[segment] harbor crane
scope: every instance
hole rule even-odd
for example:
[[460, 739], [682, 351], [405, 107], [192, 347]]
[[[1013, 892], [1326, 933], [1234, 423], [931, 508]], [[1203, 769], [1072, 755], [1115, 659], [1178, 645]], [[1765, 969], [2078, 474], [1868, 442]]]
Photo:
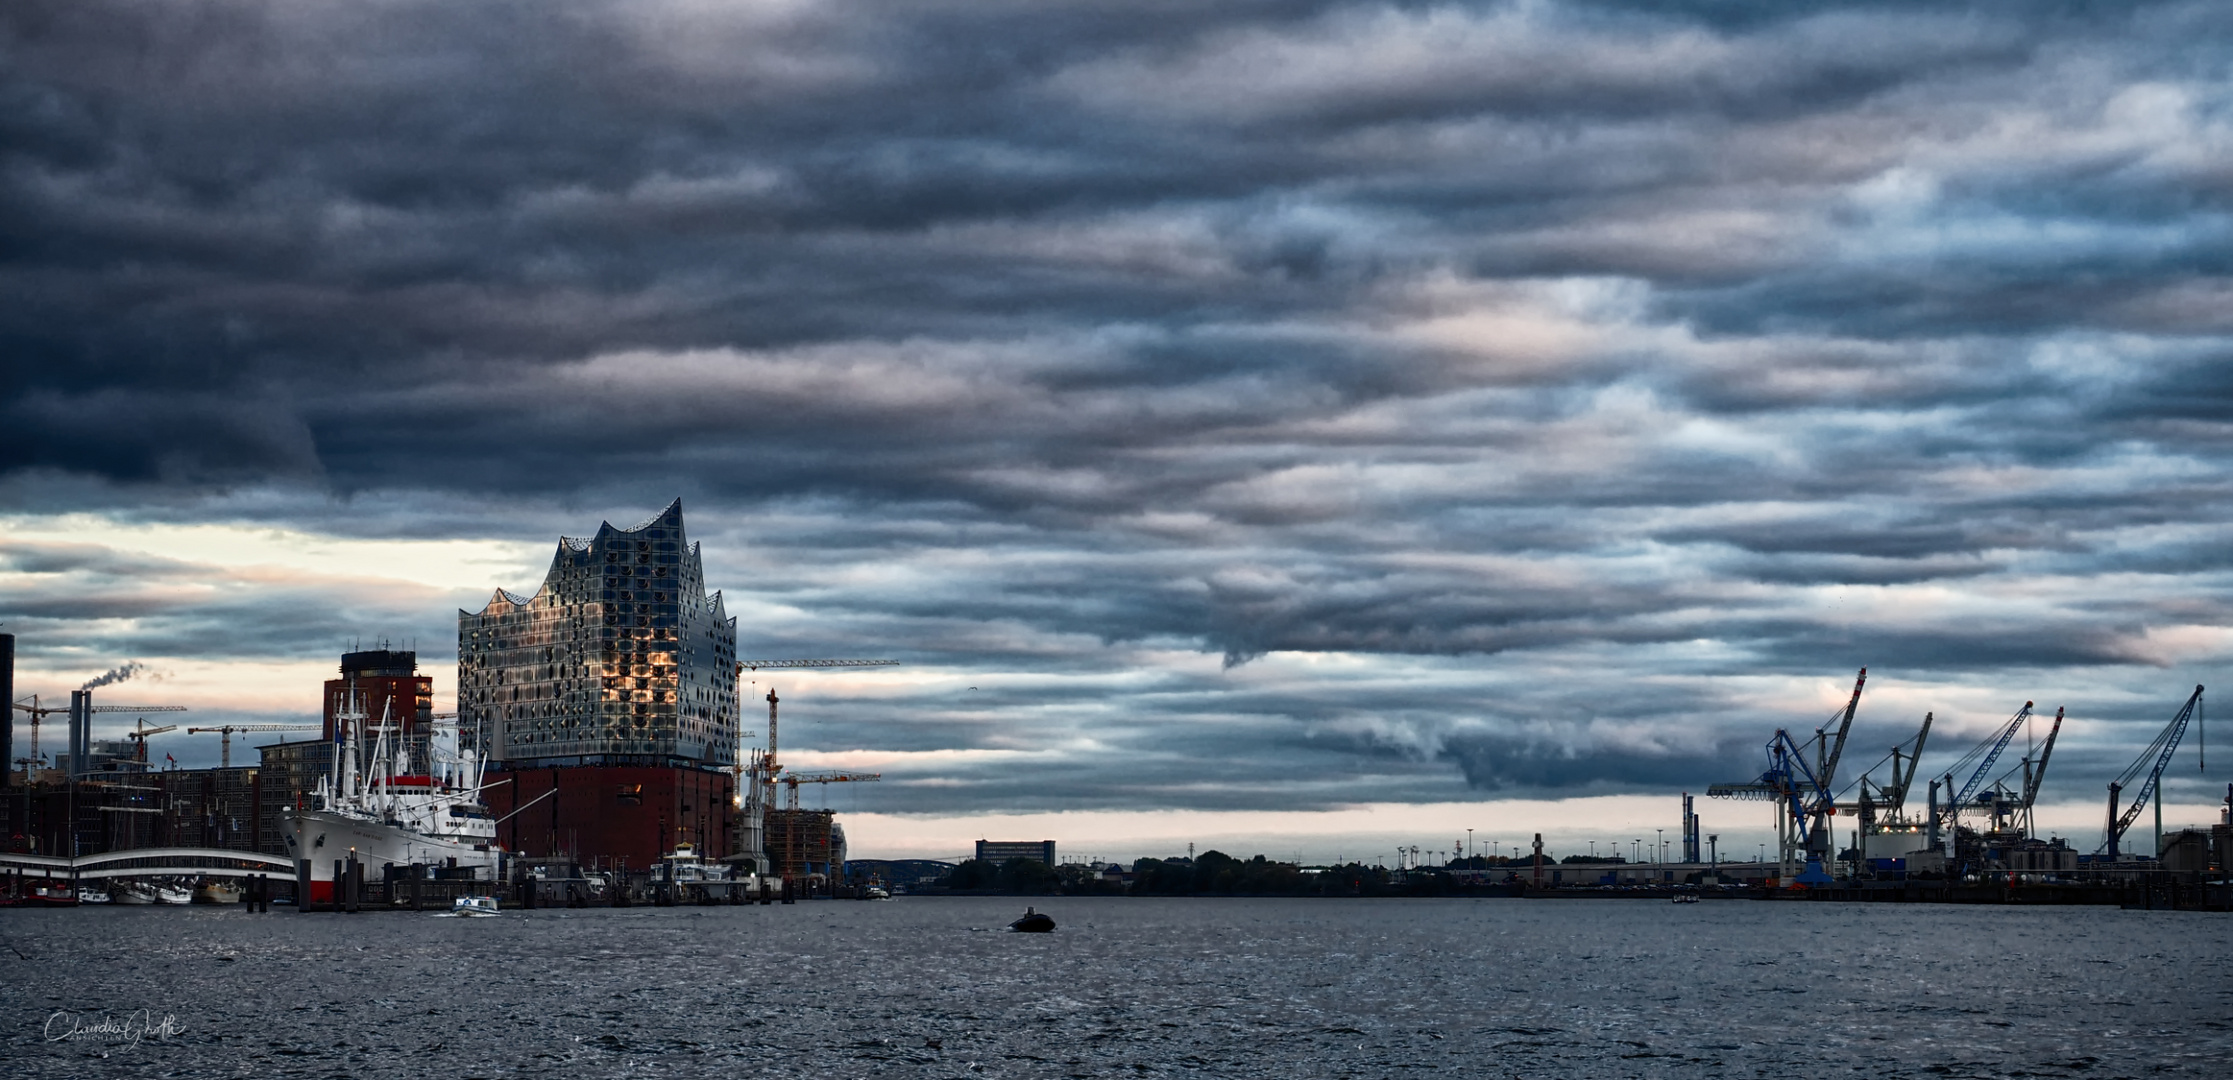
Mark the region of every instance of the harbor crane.
[[[1997, 761], [2015, 735], [2031, 717], [2035, 703], [2027, 700], [2022, 707], [1982, 742], [1965, 754], [1945, 775], [1945, 787], [1952, 795], [1941, 811], [1948, 825], [1958, 824], [1959, 815], [1973, 803]], [[1967, 779], [1956, 788], [1954, 776], [1967, 772]], [[1989, 793], [1980, 800], [1984, 805], [1992, 805], [1993, 797]]]
[[[1905, 811], [1905, 802], [1913, 782], [1936, 715], [1927, 711], [1917, 735], [1893, 746], [1885, 756], [1858, 777], [1851, 786], [1859, 790], [1852, 806], [1858, 821], [1854, 831], [1856, 874], [1859, 870], [1858, 861], [1869, 859], [1871, 846], [1884, 847], [1885, 841], [1872, 842], [1872, 838], [1884, 835], [1905, 837], [1912, 846], [1916, 826]], [[1876, 771], [1888, 763], [1890, 767], [1890, 782], [1878, 783], [1874, 778]]]
[[[1936, 714], [1927, 712], [1917, 735], [1892, 747], [1885, 758], [1881, 759], [1858, 779], [1858, 805], [1864, 826], [1874, 822], [1880, 810], [1894, 823], [1905, 824], [1904, 803], [1912, 784]], [[1891, 783], [1877, 784], [1872, 779], [1876, 768], [1890, 763]]]
[[1779, 856], [1779, 877], [1790, 878], [1793, 864], [1804, 858], [1805, 869], [1795, 878], [1801, 884], [1822, 884], [1831, 881], [1823, 867], [1828, 864], [1832, 837], [1828, 819], [1836, 813], [1833, 782], [1867, 678], [1866, 668], [1860, 669], [1848, 702], [1838, 716], [1834, 736], [1825, 728], [1816, 729], [1814, 737], [1802, 746], [1786, 729], [1778, 729], [1766, 746], [1770, 766], [1758, 779], [1748, 782], [1712, 785], [1708, 790], [1709, 797], [1764, 799], [1776, 803]]
[[2033, 807], [2064, 718], [2064, 710], [2059, 708], [2045, 743], [2036, 748], [2037, 757], [2030, 751], [2014, 766], [2000, 774], [1976, 797], [1972, 807], [1988, 813], [1991, 819], [1990, 832], [2001, 833], [2013, 826], [2025, 837], [2034, 833]]
[[[2187, 701], [2171, 721], [2142, 754], [2109, 785], [2107, 826], [2102, 848], [2113, 861], [2117, 858], [2122, 837], [2153, 797], [2156, 803], [2158, 841], [2160, 846], [2161, 820], [2160, 779], [2178, 747], [2190, 719], [2199, 721], [2202, 714], [2204, 686], [2197, 685]], [[2133, 802], [2120, 813], [2119, 806], [2121, 795], [2126, 786], [2141, 774], [2143, 769], [2146, 778]]]
[[2065, 717], [2065, 708], [2058, 706], [2057, 713], [2036, 762], [2028, 756], [2022, 761], [2023, 783], [2021, 800], [2016, 809], [2021, 816], [2024, 835], [2031, 836], [2035, 834], [2033, 809]]
[[251, 725], [223, 725], [211, 727], [191, 727], [186, 730], [188, 734], [211, 733], [221, 733], [221, 768], [229, 768], [230, 746], [230, 735], [235, 732], [283, 731], [304, 731], [323, 730], [320, 725], [255, 724]]

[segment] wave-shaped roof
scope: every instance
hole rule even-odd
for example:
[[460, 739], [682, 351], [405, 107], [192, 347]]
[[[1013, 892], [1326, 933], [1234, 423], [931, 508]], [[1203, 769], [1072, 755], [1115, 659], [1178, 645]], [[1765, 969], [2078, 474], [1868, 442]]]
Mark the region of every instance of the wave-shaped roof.
[[[492, 615], [498, 613], [499, 605], [507, 605], [514, 609], [527, 607], [554, 589], [568, 556], [590, 552], [603, 539], [635, 534], [654, 527], [672, 526], [678, 541], [684, 540], [682, 507], [679, 496], [656, 514], [627, 529], [616, 528], [609, 522], [601, 522], [595, 538], [561, 537], [550, 568], [542, 585], [533, 596], [524, 597], [499, 587], [479, 613], [460, 611], [461, 615]], [[695, 543], [687, 543], [690, 576], [698, 581], [698, 588], [704, 587], [700, 546]], [[717, 618], [726, 618], [725, 607], [718, 592], [709, 594]]]

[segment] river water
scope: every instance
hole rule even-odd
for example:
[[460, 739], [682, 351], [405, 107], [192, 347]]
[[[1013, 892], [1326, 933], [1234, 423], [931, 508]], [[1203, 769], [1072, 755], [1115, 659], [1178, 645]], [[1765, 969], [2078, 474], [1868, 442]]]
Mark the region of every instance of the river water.
[[578, 1076], [1086, 1077], [1679, 1076], [1813, 1077], [2233, 1076], [2233, 922], [2223, 915], [2108, 910], [1616, 900], [1043, 899], [1061, 926], [1046, 936], [1000, 932], [1024, 901], [903, 897], [891, 902], [814, 902], [794, 906], [520, 912], [478, 921], [399, 913], [343, 915], [152, 907], [1, 911], [0, 1055], [9, 1076], [573, 1077]]

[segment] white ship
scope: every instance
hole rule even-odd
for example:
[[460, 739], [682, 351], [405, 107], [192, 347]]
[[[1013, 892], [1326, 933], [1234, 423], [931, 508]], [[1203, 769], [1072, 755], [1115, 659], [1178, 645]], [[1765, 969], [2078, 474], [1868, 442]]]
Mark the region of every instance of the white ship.
[[336, 862], [356, 858], [368, 880], [379, 880], [385, 864], [431, 866], [443, 876], [493, 882], [500, 878], [502, 851], [496, 840], [496, 825], [481, 797], [484, 762], [472, 751], [459, 747], [454, 722], [445, 733], [439, 726], [427, 743], [426, 771], [416, 773], [396, 723], [369, 724], [353, 686], [336, 715], [337, 741], [332, 772], [318, 783], [314, 807], [287, 811], [285, 832], [289, 856], [310, 862], [309, 903], [332, 902]]
[[[734, 892], [746, 898], [758, 896], [764, 879], [745, 866], [705, 861], [692, 842], [683, 841], [663, 857], [653, 872], [653, 883], [674, 886], [680, 895], [695, 899], [722, 899]], [[780, 884], [771, 881], [769, 887], [778, 889]]]

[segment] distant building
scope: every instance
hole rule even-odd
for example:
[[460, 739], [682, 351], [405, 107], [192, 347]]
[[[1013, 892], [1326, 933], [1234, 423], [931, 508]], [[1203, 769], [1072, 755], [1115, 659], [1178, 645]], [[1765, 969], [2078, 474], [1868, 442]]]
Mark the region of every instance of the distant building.
[[331, 776], [335, 744], [322, 738], [274, 744], [260, 747], [261, 760], [259, 793], [260, 831], [256, 849], [269, 854], [285, 855], [284, 812], [291, 809], [316, 808], [315, 793], [319, 782]]
[[734, 766], [739, 734], [735, 621], [726, 614], [720, 593], [705, 593], [699, 550], [686, 539], [679, 499], [653, 518], [625, 531], [603, 523], [593, 539], [561, 538], [543, 585], [528, 598], [499, 589], [479, 613], [459, 611], [459, 706], [461, 733], [508, 767], [591, 765]]
[[1010, 860], [1019, 858], [1037, 861], [1051, 867], [1056, 865], [1056, 842], [1052, 840], [1026, 842], [1022, 841], [1004, 841], [998, 842], [981, 839], [976, 842], [976, 859], [990, 862], [996, 865], [1003, 865]]
[[345, 653], [340, 660], [340, 677], [324, 683], [323, 729], [326, 740], [333, 740], [337, 712], [343, 707], [353, 686], [368, 720], [377, 724], [384, 720], [398, 724], [403, 737], [422, 739], [432, 719], [432, 677], [418, 673], [415, 652], [380, 649]]
[[501, 818], [500, 839], [508, 849], [533, 857], [568, 857], [586, 866], [645, 868], [686, 840], [711, 859], [735, 854], [734, 811], [740, 722], [735, 621], [726, 614], [720, 594], [705, 590], [700, 552], [686, 537], [679, 499], [650, 520], [624, 530], [602, 523], [593, 539], [561, 538], [542, 586], [527, 598], [499, 589], [480, 612], [459, 611], [459, 737], [490, 759], [489, 806]]
[[82, 767], [68, 752], [56, 754], [55, 767], [66, 775], [75, 775], [92, 779], [116, 779], [112, 774], [138, 774], [150, 771], [147, 763], [138, 759], [140, 752], [135, 740], [127, 739], [86, 741], [87, 753]]
[[846, 842], [842, 825], [835, 822], [833, 812], [826, 810], [768, 809], [765, 816], [767, 858], [773, 873], [788, 880], [819, 878], [834, 879], [842, 876], [846, 858]]
[[168, 770], [155, 775], [165, 800], [157, 834], [152, 839], [152, 846], [215, 848], [280, 854], [275, 845], [266, 847], [263, 841], [267, 832], [276, 839], [277, 829], [265, 827], [260, 768], [231, 768]]
[[2159, 857], [2164, 870], [2179, 873], [2220, 873], [2226, 866], [2223, 856], [2228, 834], [2233, 832], [2224, 824], [2213, 829], [2187, 828], [2164, 834], [2161, 844]]
[[0, 829], [10, 850], [52, 855], [84, 855], [151, 847], [196, 847], [256, 850], [262, 832], [259, 770], [253, 767], [190, 770], [169, 769], [150, 773], [108, 773], [73, 784], [58, 781], [38, 784], [14, 793], [11, 800], [0, 800]]

